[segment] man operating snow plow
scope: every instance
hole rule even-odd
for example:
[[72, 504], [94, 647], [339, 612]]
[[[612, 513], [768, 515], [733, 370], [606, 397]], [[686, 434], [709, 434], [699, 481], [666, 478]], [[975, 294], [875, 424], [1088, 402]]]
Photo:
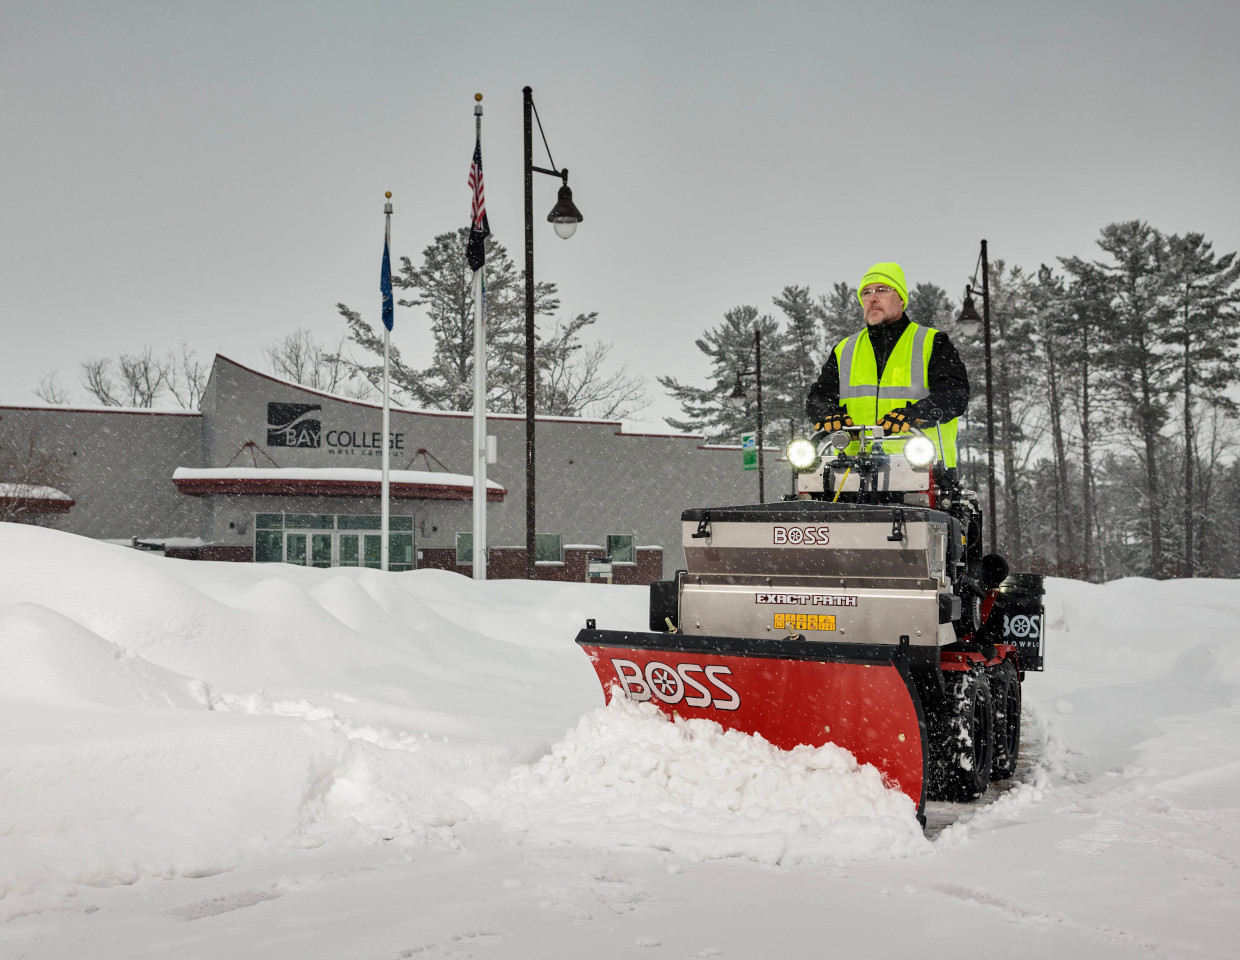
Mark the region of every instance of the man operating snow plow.
[[671, 717], [706, 717], [784, 748], [833, 742], [880, 770], [888, 782], [911, 797], [923, 822], [926, 799], [969, 801], [981, 796], [992, 779], [1013, 776], [1020, 746], [1021, 683], [1026, 670], [1041, 670], [1043, 609], [1041, 576], [1008, 574], [1006, 562], [998, 555], [982, 556], [982, 518], [975, 492], [961, 488], [955, 469], [955, 422], [968, 400], [968, 379], [947, 337], [907, 320], [904, 275], [897, 264], [875, 264], [859, 286], [868, 329], [837, 344], [809, 396], [808, 411], [818, 431], [788, 445], [788, 460], [797, 473], [797, 493], [780, 503], [689, 509], [681, 515], [686, 568], [672, 581], [652, 583], [649, 632], [597, 630], [592, 620], [578, 636], [608, 695], [650, 701]]
[[854, 428], [791, 443], [788, 455], [799, 472], [797, 498], [778, 503], [685, 510], [681, 517], [687, 567], [674, 580], [651, 584], [650, 632], [599, 630], [591, 620], [578, 636], [608, 694], [651, 702], [671, 717], [707, 717], [728, 728], [761, 735], [778, 748], [835, 743], [876, 767], [923, 811], [925, 799], [965, 801], [981, 796], [992, 778], [1009, 778], [1014, 773], [1020, 742], [1020, 684], [1026, 669], [1041, 669], [1042, 605], [1040, 576], [1009, 576], [1002, 557], [980, 555], [981, 518], [974, 493], [960, 489], [950, 471], [931, 465], [935, 445], [918, 430], [900, 455], [884, 453], [882, 431]]

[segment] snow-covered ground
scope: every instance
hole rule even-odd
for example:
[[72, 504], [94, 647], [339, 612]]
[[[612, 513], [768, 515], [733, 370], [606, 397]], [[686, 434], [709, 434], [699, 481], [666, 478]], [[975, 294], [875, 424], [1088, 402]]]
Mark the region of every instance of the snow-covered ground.
[[1240, 582], [1200, 581], [1048, 584], [1048, 671], [1027, 678], [1023, 770], [974, 808], [932, 804], [924, 836], [905, 800], [834, 747], [785, 753], [701, 722], [671, 726], [640, 705], [605, 707], [593, 671], [572, 640], [588, 615], [605, 627], [642, 627], [646, 589], [506, 581], [480, 584], [437, 570], [404, 574], [178, 561], [32, 527], [0, 523], [0, 956], [7, 958], [544, 958], [1004, 956], [1011, 957], [1237, 957], [1240, 944]]

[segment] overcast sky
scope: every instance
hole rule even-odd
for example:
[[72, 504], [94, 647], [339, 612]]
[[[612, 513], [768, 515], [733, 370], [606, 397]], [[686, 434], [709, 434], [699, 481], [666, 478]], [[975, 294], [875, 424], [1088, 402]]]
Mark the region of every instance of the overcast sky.
[[[1221, 253], [1240, 248], [1239, 3], [1096, 0], [969, 3], [539, 2], [30, 2], [7, 0], [0, 6], [0, 272], [4, 334], [0, 360], [0, 401], [28, 401], [41, 376], [54, 369], [77, 396], [82, 359], [187, 343], [208, 360], [215, 352], [260, 367], [262, 346], [302, 326], [332, 341], [344, 330], [334, 304], [344, 301], [378, 324], [383, 191], [394, 192], [393, 254], [416, 257], [434, 235], [468, 223], [473, 93], [485, 94], [483, 144], [491, 228], [519, 262], [522, 242], [521, 87], [531, 84], [556, 164], [567, 167], [584, 222], [572, 240], [559, 241], [543, 218], [554, 203], [556, 180], [536, 178], [536, 275], [559, 283], [566, 311], [600, 311], [598, 334], [653, 387], [648, 419], [677, 412], [653, 382], [660, 373], [701, 382], [708, 370], [692, 341], [733, 305], [767, 308], [782, 286], [855, 282], [873, 260], [900, 260], [911, 283], [934, 281], [959, 297], [985, 236], [993, 256], [1031, 268], [1064, 254], [1094, 255], [1099, 228], [1111, 221], [1142, 218], [1166, 232], [1203, 231]], [[398, 309], [394, 340], [412, 364], [425, 362], [430, 341], [418, 313]]]

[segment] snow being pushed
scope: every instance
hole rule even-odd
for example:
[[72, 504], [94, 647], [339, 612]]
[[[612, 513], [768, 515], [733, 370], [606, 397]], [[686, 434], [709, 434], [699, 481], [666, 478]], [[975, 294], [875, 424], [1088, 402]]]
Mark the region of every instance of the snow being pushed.
[[535, 842], [663, 849], [688, 860], [736, 857], [772, 864], [893, 858], [925, 853], [932, 849], [916, 819], [914, 804], [903, 792], [886, 787], [876, 767], [858, 764], [850, 752], [834, 745], [779, 750], [760, 737], [723, 729], [717, 722], [701, 719], [678, 719], [672, 724], [652, 705], [616, 697], [609, 705], [585, 715], [571, 732], [535, 764], [520, 768], [494, 793], [485, 814], [527, 834]]

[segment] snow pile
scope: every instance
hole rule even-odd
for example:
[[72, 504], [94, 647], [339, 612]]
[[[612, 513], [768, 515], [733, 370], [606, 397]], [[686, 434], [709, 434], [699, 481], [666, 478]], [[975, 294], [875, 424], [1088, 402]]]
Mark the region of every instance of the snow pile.
[[376, 571], [178, 561], [34, 527], [0, 523], [0, 902], [5, 916], [55, 903], [78, 885], [123, 885], [144, 877], [204, 877], [288, 850], [392, 841], [452, 848], [460, 822], [485, 818], [527, 842], [668, 848], [689, 859], [743, 857], [766, 863], [898, 856], [926, 849], [908, 801], [834, 747], [786, 753], [705, 722], [669, 725], [649, 708], [625, 703], [596, 711], [602, 697], [593, 670], [572, 639], [588, 615], [615, 628], [641, 626], [646, 589], [503, 581], [479, 584], [438, 570], [388, 576]]
[[760, 738], [722, 729], [717, 723], [700, 719], [668, 721], [653, 705], [620, 699], [583, 717], [575, 729], [536, 764], [519, 769], [493, 796], [491, 814], [545, 842], [651, 847], [667, 850], [690, 861], [735, 856], [770, 863], [897, 857], [929, 851], [912, 802], [905, 794], [886, 787], [874, 766], [859, 766], [850, 753], [833, 745], [780, 751]]
[[[178, 561], [34, 527], [0, 523], [0, 919], [76, 904], [94, 910], [108, 887], [162, 878], [197, 877], [230, 904], [277, 904], [272, 888], [247, 885], [257, 870], [302, 877], [336, 858], [371, 857], [425, 873], [413, 900], [443, 905], [455, 888], [424, 872], [464, 849], [462, 865], [483, 909], [529, 884], [531, 909], [563, 899], [554, 883], [533, 892], [537, 865], [563, 858], [565, 870], [612, 889], [597, 864], [622, 858], [662, 874], [666, 859], [622, 852], [658, 850], [681, 862], [727, 858], [800, 867], [792, 887], [815, 882], [814, 903], [848, 891], [821, 884], [842, 860], [883, 888], [933, 890], [951, 903], [926, 903], [924, 920], [958, 901], [1015, 918], [1053, 918], [1059, 931], [1133, 928], [1171, 955], [1201, 955], [1198, 945], [1233, 943], [1239, 848], [1234, 799], [1240, 787], [1240, 584], [1228, 581], [1080, 583], [1048, 581], [1047, 672], [1027, 677], [1021, 775], [976, 806], [930, 804], [931, 842], [918, 830], [909, 800], [834, 746], [785, 752], [701, 720], [668, 723], [649, 706], [621, 701], [604, 708], [594, 669], [572, 640], [588, 616], [609, 628], [643, 628], [645, 588], [513, 581], [478, 583], [439, 570], [385, 575], [378, 571]], [[358, 916], [371, 916], [372, 899], [358, 893]], [[1078, 929], [1059, 918], [1091, 915]]]

